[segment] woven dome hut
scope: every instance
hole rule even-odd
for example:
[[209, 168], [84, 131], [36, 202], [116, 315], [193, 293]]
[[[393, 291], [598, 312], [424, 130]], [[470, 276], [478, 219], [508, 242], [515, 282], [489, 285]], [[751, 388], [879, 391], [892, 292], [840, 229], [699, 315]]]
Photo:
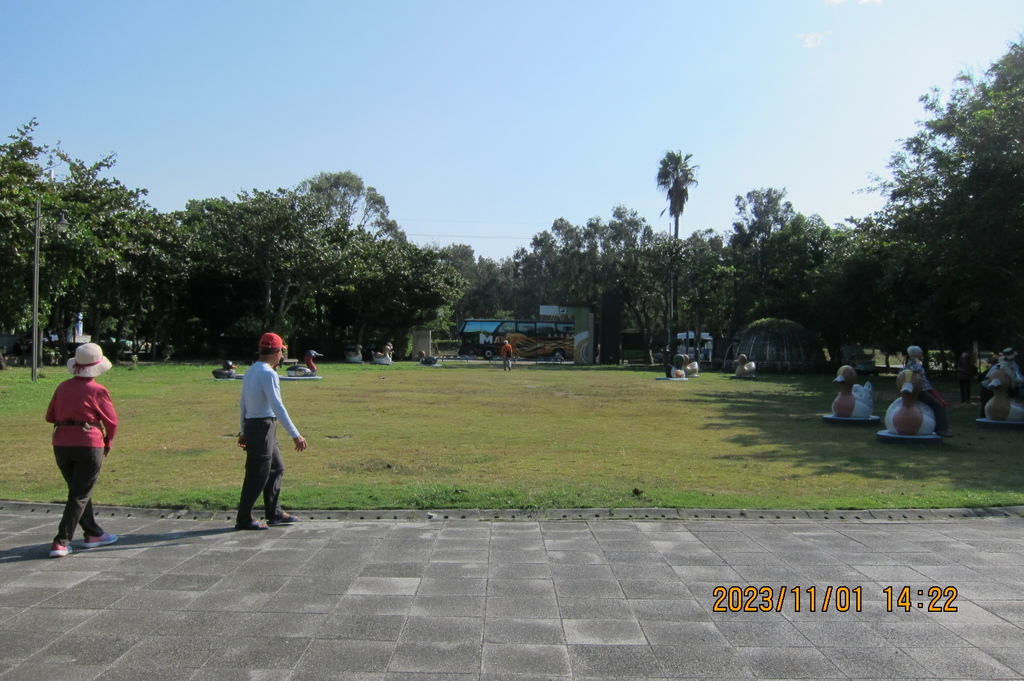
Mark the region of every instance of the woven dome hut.
[[770, 318], [756, 321], [748, 326], [740, 335], [737, 354], [743, 354], [756, 363], [758, 372], [801, 373], [820, 371], [827, 369], [821, 342], [814, 333], [793, 321], [781, 319]]

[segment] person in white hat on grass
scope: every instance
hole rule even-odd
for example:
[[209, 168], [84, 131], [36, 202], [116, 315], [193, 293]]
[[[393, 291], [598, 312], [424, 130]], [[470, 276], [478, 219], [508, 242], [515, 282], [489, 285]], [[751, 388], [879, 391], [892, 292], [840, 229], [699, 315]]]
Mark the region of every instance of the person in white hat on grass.
[[1011, 347], [1007, 347], [1002, 351], [998, 366], [1009, 376], [1012, 383], [1009, 393], [1011, 397], [1018, 397], [1020, 389], [1024, 384], [1024, 376], [1017, 362], [1017, 352]]
[[72, 552], [70, 544], [76, 528], [80, 526], [84, 533], [83, 548], [93, 548], [114, 543], [118, 537], [105, 531], [98, 523], [93, 512], [91, 497], [105, 457], [109, 454], [118, 426], [118, 418], [107, 389], [93, 380], [111, 368], [111, 362], [103, 356], [102, 349], [93, 342], [78, 346], [74, 357], [67, 362], [67, 369], [74, 376], [57, 386], [47, 410], [45, 420], [54, 425], [52, 443], [57, 465], [68, 486], [68, 497], [58, 530], [50, 549], [50, 557], [63, 557]]

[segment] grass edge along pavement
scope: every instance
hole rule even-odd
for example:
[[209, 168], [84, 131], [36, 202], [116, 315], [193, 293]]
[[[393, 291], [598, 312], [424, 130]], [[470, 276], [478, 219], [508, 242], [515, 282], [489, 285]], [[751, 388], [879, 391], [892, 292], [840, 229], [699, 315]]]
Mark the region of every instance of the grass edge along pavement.
[[[1024, 505], [987, 508], [815, 510], [811, 509], [709, 509], [636, 508], [512, 509], [366, 509], [346, 510], [312, 509], [295, 511], [300, 521], [419, 521], [430, 520], [521, 521], [554, 520], [573, 521], [616, 520], [649, 521], [682, 520], [753, 521], [780, 522], [814, 520], [845, 522], [874, 521], [905, 522], [1024, 517]], [[93, 506], [97, 516], [105, 519], [139, 517], [179, 520], [235, 522], [234, 510], [201, 510], [146, 508], [115, 506]], [[63, 504], [0, 500], [0, 512], [59, 517], [63, 510]]]
[[[301, 456], [285, 448], [286, 473], [282, 500], [288, 509], [493, 509], [538, 514], [548, 509], [597, 509], [610, 514], [629, 509], [794, 509], [981, 508], [1024, 504], [1024, 465], [1019, 433], [980, 431], [974, 426], [978, 405], [949, 407], [955, 437], [938, 446], [922, 448], [876, 444], [873, 429], [836, 429], [820, 422], [836, 393], [829, 376], [762, 376], [756, 381], [730, 381], [726, 374], [710, 373], [686, 382], [655, 381], [659, 368], [578, 367], [517, 364], [512, 372], [502, 372], [500, 363], [447, 362], [439, 369], [404, 363], [389, 366], [324, 364], [322, 382], [282, 382], [286, 405], [312, 448]], [[209, 365], [117, 366], [100, 380], [111, 389], [122, 426], [95, 493], [95, 503], [109, 506], [183, 508], [211, 511], [234, 508], [240, 486], [242, 457], [235, 444], [239, 382], [214, 382]], [[49, 447], [49, 427], [41, 418], [55, 386], [68, 375], [59, 367], [46, 369], [38, 385], [30, 383], [26, 369], [0, 372], [0, 412], [5, 414], [0, 444], [19, 454], [0, 483], [0, 499], [58, 503], [65, 493]], [[894, 378], [874, 377], [877, 414], [895, 397]], [[938, 387], [950, 396], [956, 384], [939, 380]]]

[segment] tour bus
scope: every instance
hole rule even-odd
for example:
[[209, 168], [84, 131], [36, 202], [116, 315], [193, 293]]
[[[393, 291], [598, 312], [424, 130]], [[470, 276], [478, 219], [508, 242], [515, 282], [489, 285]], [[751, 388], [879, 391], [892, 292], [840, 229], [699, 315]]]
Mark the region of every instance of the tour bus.
[[574, 321], [562, 321], [498, 319], [468, 319], [459, 326], [458, 337], [460, 344], [459, 355], [485, 356], [486, 358], [497, 357], [504, 340], [508, 339], [513, 346], [515, 357], [528, 359], [549, 358], [572, 361], [574, 344]]

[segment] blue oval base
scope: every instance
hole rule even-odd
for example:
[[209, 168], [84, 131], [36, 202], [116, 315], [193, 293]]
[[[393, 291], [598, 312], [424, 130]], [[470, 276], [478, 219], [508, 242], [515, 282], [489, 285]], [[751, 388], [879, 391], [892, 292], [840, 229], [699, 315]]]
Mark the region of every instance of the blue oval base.
[[1018, 421], [998, 421], [985, 418], [984, 420], [980, 418], [976, 420], [977, 427], [981, 428], [1007, 430], [1024, 430], [1024, 422]]
[[942, 444], [943, 438], [937, 434], [909, 436], [895, 434], [891, 433], [886, 430], [877, 431], [877, 438], [878, 442], [886, 443], [917, 444]]
[[877, 425], [881, 420], [880, 416], [874, 415], [864, 418], [858, 418], [840, 417], [829, 414], [821, 416], [824, 422], [835, 425], [852, 426]]

